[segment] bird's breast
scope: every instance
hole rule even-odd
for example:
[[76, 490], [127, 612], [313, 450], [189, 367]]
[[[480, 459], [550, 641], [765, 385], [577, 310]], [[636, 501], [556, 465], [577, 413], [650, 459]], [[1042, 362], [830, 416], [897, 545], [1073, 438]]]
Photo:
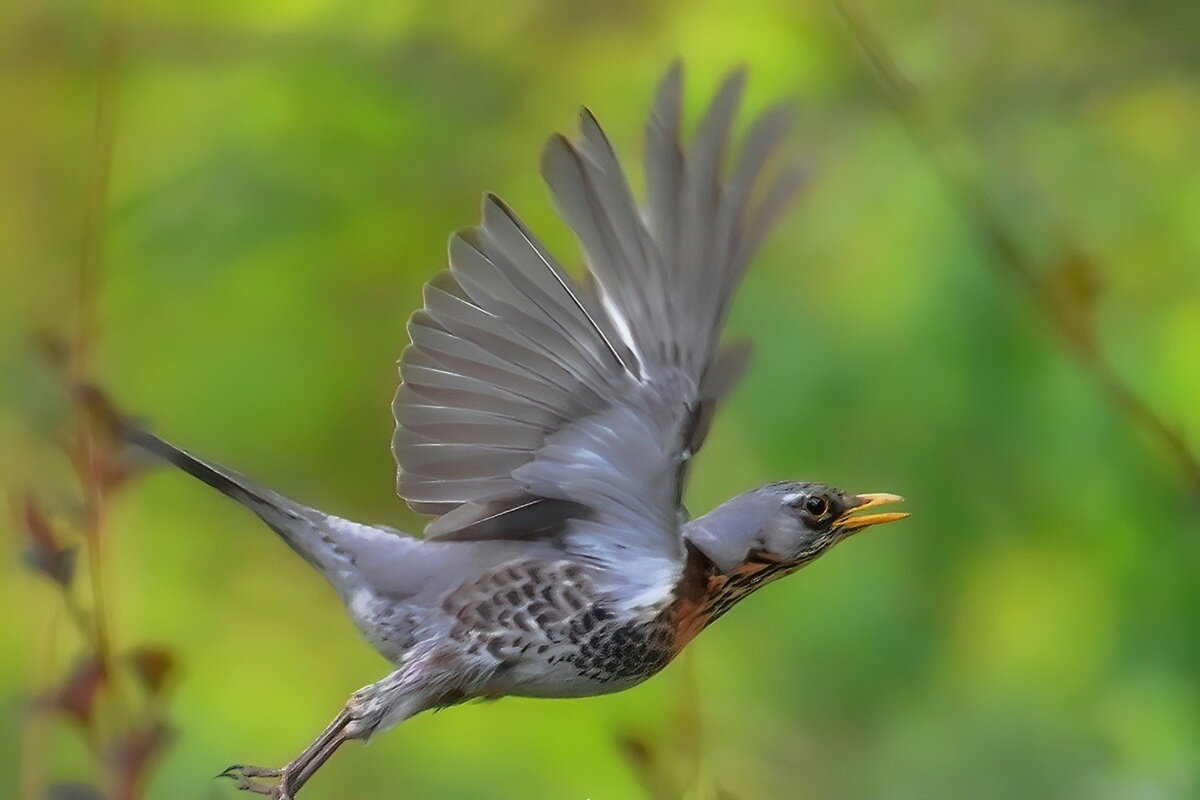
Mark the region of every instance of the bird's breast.
[[668, 601], [658, 607], [626, 609], [603, 589], [586, 569], [573, 562], [525, 561], [507, 563], [463, 585], [445, 599], [441, 610], [453, 621], [448, 635], [468, 655], [497, 665], [483, 693], [549, 697], [585, 696], [618, 691], [641, 682], [663, 669], [692, 639], [739, 600], [772, 577], [774, 565], [751, 561], [727, 574], [719, 574], [701, 562], [689, 563]]
[[678, 650], [674, 645], [675, 633], [663, 609], [627, 610], [597, 582], [589, 571], [573, 561], [527, 561], [507, 563], [470, 581], [446, 597], [441, 609], [451, 621], [449, 636], [470, 657], [497, 665], [487, 688], [488, 693], [551, 697], [583, 696], [612, 692], [634, 685], [662, 669]]
[[676, 654], [709, 625], [744, 598], [766, 583], [786, 573], [787, 567], [782, 563], [766, 560], [749, 560], [727, 573], [722, 573], [697, 552], [693, 550], [686, 569], [674, 593], [674, 599], [664, 612], [675, 632], [674, 646]]

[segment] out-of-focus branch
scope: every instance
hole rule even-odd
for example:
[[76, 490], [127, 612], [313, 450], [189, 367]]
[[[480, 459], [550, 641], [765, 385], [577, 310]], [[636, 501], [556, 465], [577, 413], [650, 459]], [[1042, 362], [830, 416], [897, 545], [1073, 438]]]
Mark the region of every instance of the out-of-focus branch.
[[949, 137], [931, 118], [916, 87], [903, 73], [867, 20], [841, 0], [832, 1], [867, 63], [877, 89], [953, 197], [989, 254], [990, 262], [1001, 275], [1012, 281], [1043, 317], [1055, 340], [1092, 380], [1100, 393], [1134, 424], [1159, 442], [1176, 462], [1189, 489], [1200, 496], [1200, 459], [1180, 432], [1166, 422], [1114, 367], [1098, 346], [1090, 314], [1096, 291], [1095, 265], [1078, 254], [1070, 254], [1049, 271], [1021, 243], [972, 171], [949, 156]]
[[705, 767], [703, 747], [703, 729], [701, 717], [701, 696], [691, 660], [685, 658], [683, 677], [673, 708], [666, 716], [666, 725], [651, 736], [644, 732], [626, 731], [617, 736], [618, 750], [649, 800], [736, 800], [736, 794], [710, 777]]
[[[116, 125], [115, 95], [122, 52], [120, 16], [110, 8], [99, 40], [90, 152], [84, 187], [81, 234], [74, 287], [74, 324], [69, 335], [39, 334], [43, 352], [74, 412], [58, 438], [75, 473], [81, 506], [49, 507], [32, 490], [13, 497], [25, 539], [25, 562], [32, 571], [51, 582], [82, 644], [67, 670], [44, 687], [37, 687], [23, 738], [21, 797], [30, 800], [49, 796], [102, 797], [106, 800], [141, 800], [151, 771], [169, 747], [172, 730], [166, 715], [175, 673], [173, 656], [165, 649], [142, 645], [126, 651], [115, 644], [109, 612], [105, 551], [109, 534], [105, 512], [111, 495], [141, 471], [120, 439], [118, 416], [92, 381], [92, 355], [101, 334], [96, 307], [101, 279]], [[79, 733], [94, 763], [95, 783], [49, 784], [52, 764], [46, 739], [50, 720], [66, 720]], [[61, 611], [54, 607], [46, 638], [54, 645]], [[86, 595], [77, 578], [86, 575]]]
[[[98, 338], [96, 314], [115, 138], [115, 104], [113, 96], [120, 49], [118, 22], [111, 16], [102, 33], [97, 74], [97, 86], [93, 117], [92, 143], [89, 163], [77, 279], [77, 326], [66, 367], [71, 387], [85, 385], [89, 379], [92, 351]], [[93, 618], [93, 636], [99, 661], [106, 671], [111, 671], [112, 655], [105, 586], [103, 525], [104, 509], [104, 487], [98, 469], [96, 421], [83, 404], [75, 404], [79, 411], [71, 450], [83, 494], [83, 527], [92, 588]]]

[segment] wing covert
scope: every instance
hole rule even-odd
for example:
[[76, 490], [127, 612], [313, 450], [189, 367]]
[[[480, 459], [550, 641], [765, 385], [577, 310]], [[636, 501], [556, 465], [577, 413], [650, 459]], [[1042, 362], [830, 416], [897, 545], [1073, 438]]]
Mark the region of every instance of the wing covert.
[[582, 111], [578, 143], [556, 136], [548, 142], [541, 165], [559, 211], [582, 245], [588, 270], [583, 284], [570, 277], [509, 208], [491, 194], [484, 199], [481, 225], [451, 237], [448, 269], [426, 285], [423, 307], [408, 322], [412, 343], [402, 355], [393, 449], [399, 468], [398, 491], [415, 511], [435, 515], [425, 535], [439, 539], [554, 538], [568, 551], [625, 577], [635, 598], [672, 583], [684, 556], [678, 526], [680, 488], [688, 460], [701, 443], [717, 403], [739, 377], [749, 351], [742, 345], [718, 350], [720, 332], [735, 285], [767, 228], [799, 184], [796, 172], [783, 171], [760, 193], [759, 176], [788, 129], [788, 115], [778, 108], [767, 111], [751, 128], [727, 180], [722, 178], [722, 161], [744, 81], [740, 71], [725, 80], [686, 154], [679, 138], [681, 70], [676, 64], [661, 83], [646, 132], [646, 202], [640, 210], [612, 147], [590, 112]]

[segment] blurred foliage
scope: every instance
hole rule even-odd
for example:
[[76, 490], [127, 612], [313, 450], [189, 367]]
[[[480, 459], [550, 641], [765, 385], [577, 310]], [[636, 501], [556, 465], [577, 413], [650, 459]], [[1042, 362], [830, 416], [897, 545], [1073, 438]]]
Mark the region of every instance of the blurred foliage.
[[[911, 521], [857, 540], [744, 603], [646, 686], [610, 697], [562, 702], [510, 699], [421, 716], [366, 747], [346, 748], [305, 791], [309, 797], [628, 798], [665, 790], [743, 798], [1186, 798], [1200, 795], [1200, 505], [1165, 447], [1099, 391], [1023, 293], [999, 278], [960, 201], [938, 176], [938, 162], [969, 172], [1049, 290], [1075, 298], [1111, 367], [1196, 452], [1200, 435], [1200, 7], [1190, 0], [853, 3], [922, 97], [927, 123], [945, 132], [933, 154], [913, 144], [840, 16], [828, 2], [460, 2], [73, 3], [27, 0], [0, 8], [0, 470], [15, 535], [0, 538], [0, 794], [22, 781], [22, 758], [36, 750], [60, 796], [86, 797], [94, 764], [71, 722], [39, 718], [33, 701], [84, 647], [54, 583], [27, 570], [27, 496], [68, 517], [84, 504], [68, 460], [48, 445], [76, 413], [35, 342], [80, 329], [79, 274], [91, 275], [96, 341], [87, 372], [168, 436], [322, 508], [415, 531], [422, 525], [393, 495], [389, 405], [407, 315], [420, 303], [420, 286], [442, 266], [447, 233], [475, 222], [481, 190], [500, 192], [567, 261], [578, 261], [572, 240], [554, 218], [536, 170], [540, 143], [587, 102], [632, 162], [653, 84], [673, 56], [687, 60], [692, 115], [731, 64], [750, 64], [749, 106], [792, 95], [803, 110], [794, 148], [815, 166], [812, 186], [755, 263], [731, 316], [730, 331], [757, 340], [755, 364], [717, 422], [688, 489], [694, 511], [764, 480], [795, 477], [908, 496]], [[113, 646], [165, 642], [183, 675], [172, 691], [173, 744], [152, 774], [149, 797], [232, 797], [209, 777], [231, 762], [276, 763], [292, 757], [356, 689], [387, 669], [360, 641], [322, 581], [247, 514], [183, 477], [163, 472], [114, 497], [107, 510], [104, 556]], [[44, 538], [43, 570], [71, 572], [61, 540]], [[681, 702], [704, 726], [679, 723]]]

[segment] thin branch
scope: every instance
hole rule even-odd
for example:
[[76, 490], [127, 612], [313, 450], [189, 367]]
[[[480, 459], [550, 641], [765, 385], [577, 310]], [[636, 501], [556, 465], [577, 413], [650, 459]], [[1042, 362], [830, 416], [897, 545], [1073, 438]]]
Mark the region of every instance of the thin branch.
[[864, 57], [877, 89], [958, 205], [991, 257], [991, 264], [1002, 276], [1014, 282], [1046, 322], [1054, 339], [1090, 378], [1103, 396], [1135, 425], [1157, 440], [1175, 461], [1189, 490], [1200, 496], [1200, 459], [1180, 432], [1162, 418], [1130, 383], [1122, 378], [1098, 346], [1087, 311], [1088, 299], [1059, 291], [1044, 275], [1038, 259], [1024, 248], [975, 175], [947, 156], [946, 135], [932, 120], [915, 85], [901, 71], [883, 43], [863, 16], [850, 9], [842, 0], [832, 1]]
[[[116, 20], [112, 14], [102, 34], [97, 72], [98, 82], [93, 115], [93, 131], [79, 259], [77, 286], [77, 326], [69, 366], [70, 385], [81, 386], [89, 383], [92, 352], [99, 336], [96, 308], [100, 282], [116, 127], [114, 95], [119, 49], [119, 35]], [[77, 402], [78, 416], [76, 431], [84, 512], [83, 528], [92, 590], [92, 632], [98, 657], [107, 674], [112, 674], [113, 652], [105, 587], [104, 538], [104, 485], [98, 469], [97, 446], [93, 420]]]
[[[117, 123], [117, 92], [122, 64], [126, 58], [124, 22], [116, 0], [109, 0], [103, 15], [94, 74], [96, 86], [88, 162], [84, 185], [81, 233], [73, 285], [75, 323], [67, 338], [44, 332], [36, 338], [71, 404], [70, 430], [63, 447], [74, 472], [82, 498], [82, 513], [48, 515], [32, 491], [25, 492], [20, 518], [27, 539], [26, 566], [56, 587], [63, 600], [62, 608], [81, 633], [83, 649], [67, 672], [38, 692], [24, 729], [21, 791], [23, 798], [68, 792], [62, 787], [46, 787], [47, 721], [52, 714], [73, 724], [91, 753], [96, 782], [70, 792], [116, 800], [141, 800], [150, 774], [171, 743], [173, 730], [167, 716], [176, 660], [166, 648], [145, 644], [123, 651], [114, 642], [105, 551], [111, 534], [106, 513], [109, 497], [143, 471], [122, 446], [117, 413], [93, 382], [93, 355], [102, 334], [97, 305], [102, 276]], [[79, 593], [74, 546], [81, 539], [90, 595]], [[56, 608], [48, 636], [53, 643], [63, 612]]]

